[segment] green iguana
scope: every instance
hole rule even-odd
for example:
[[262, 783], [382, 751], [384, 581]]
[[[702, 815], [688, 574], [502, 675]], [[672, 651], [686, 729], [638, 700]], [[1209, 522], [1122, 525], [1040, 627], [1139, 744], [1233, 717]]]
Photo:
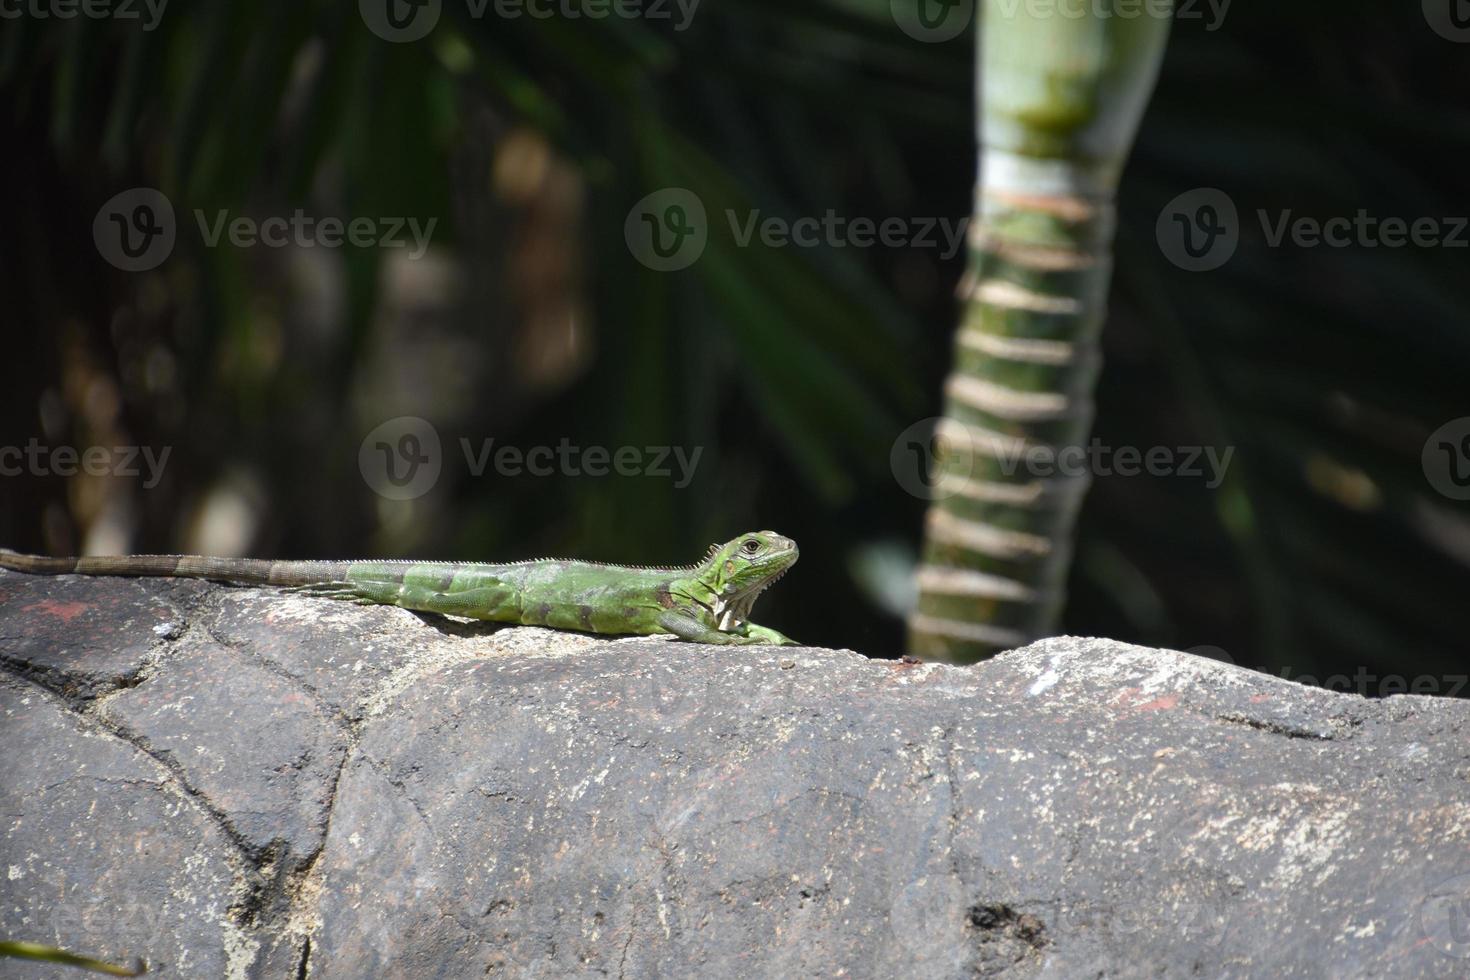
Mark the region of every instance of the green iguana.
[[274, 586], [313, 595], [476, 619], [608, 634], [672, 634], [689, 641], [716, 644], [795, 644], [794, 640], [748, 620], [754, 601], [796, 562], [799, 552], [793, 540], [769, 531], [749, 532], [723, 545], [714, 545], [701, 563], [683, 567], [623, 566], [582, 561], [543, 559], [501, 564], [399, 561], [277, 561], [186, 556], [144, 556], [45, 558], [0, 549], [0, 568], [26, 573], [197, 578], [240, 584]]

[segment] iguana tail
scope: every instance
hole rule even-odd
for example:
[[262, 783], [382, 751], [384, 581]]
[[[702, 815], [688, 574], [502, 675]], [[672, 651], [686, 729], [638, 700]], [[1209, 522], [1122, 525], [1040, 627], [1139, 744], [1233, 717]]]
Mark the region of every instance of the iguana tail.
[[344, 582], [349, 565], [345, 562], [315, 561], [279, 561], [183, 556], [150, 555], [49, 558], [0, 549], [0, 568], [29, 574], [113, 576], [137, 576], [205, 579], [225, 582], [295, 587]]

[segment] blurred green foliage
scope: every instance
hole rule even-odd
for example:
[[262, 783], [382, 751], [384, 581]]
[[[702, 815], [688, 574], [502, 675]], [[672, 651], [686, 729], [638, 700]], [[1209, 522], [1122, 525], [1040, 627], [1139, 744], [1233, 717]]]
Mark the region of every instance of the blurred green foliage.
[[[887, 0], [701, 2], [685, 31], [669, 21], [474, 17], [450, 0], [434, 32], [418, 43], [389, 44], [368, 31], [354, 4], [265, 0], [252, 4], [170, 4], [155, 31], [117, 20], [19, 18], [0, 29], [0, 131], [5, 132], [3, 284], [10, 360], [0, 444], [173, 446], [160, 486], [48, 476], [0, 480], [0, 541], [27, 549], [172, 551], [226, 541], [262, 556], [508, 558], [552, 553], [634, 561], [686, 561], [740, 529], [771, 526], [801, 541], [804, 561], [766, 600], [762, 620], [810, 642], [891, 656], [902, 642], [894, 601], [895, 542], [916, 546], [923, 503], [904, 492], [889, 467], [897, 434], [938, 410], [962, 258], [935, 248], [741, 248], [715, 227], [736, 214], [958, 219], [968, 214], [973, 176], [973, 36], [922, 44], [896, 28]], [[1459, 93], [1466, 47], [1434, 34], [1418, 9], [1316, 1], [1280, 9], [1238, 7], [1179, 22], [1121, 197], [1119, 250], [1096, 435], [1108, 446], [1236, 446], [1230, 477], [1216, 493], [1191, 478], [1098, 478], [1081, 520], [1068, 629], [1178, 648], [1208, 643], [1272, 672], [1446, 674], [1465, 670], [1470, 525], [1464, 507], [1433, 492], [1419, 459], [1429, 432], [1470, 410], [1463, 376], [1470, 361], [1465, 250], [1267, 247], [1254, 211], [1442, 218], [1464, 213], [1470, 113]], [[438, 218], [431, 261], [409, 264], [381, 249], [206, 248], [192, 214], [290, 215], [298, 207], [313, 215]], [[459, 439], [503, 445], [703, 447], [696, 479], [474, 476]], [[1176, 270], [1153, 239], [1158, 211], [1176, 194], [1202, 185], [1226, 190], [1242, 211], [1243, 243], [1231, 263], [1211, 274]], [[180, 216], [177, 248], [156, 271], [129, 275], [104, 263], [91, 240], [92, 219], [105, 200], [133, 185], [161, 188]], [[444, 474], [430, 494], [408, 503], [381, 500], [358, 472], [358, 446], [375, 425], [401, 414], [431, 419], [444, 442]], [[711, 215], [710, 247], [689, 270], [659, 274], [634, 261], [622, 231], [633, 203], [670, 185], [693, 189]]]
[[70, 952], [62, 949], [24, 941], [0, 940], [0, 957], [61, 964], [97, 973], [123, 977], [136, 977], [147, 973], [146, 965], [140, 960], [129, 967]]

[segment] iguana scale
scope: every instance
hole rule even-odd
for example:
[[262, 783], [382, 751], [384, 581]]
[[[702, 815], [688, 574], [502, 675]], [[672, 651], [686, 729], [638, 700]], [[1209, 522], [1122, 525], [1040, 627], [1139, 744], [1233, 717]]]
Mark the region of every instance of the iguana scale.
[[796, 562], [799, 552], [793, 540], [770, 531], [751, 532], [711, 549], [703, 561], [689, 566], [624, 566], [583, 561], [546, 559], [499, 564], [398, 561], [279, 561], [152, 555], [47, 559], [0, 549], [0, 568], [26, 573], [190, 578], [279, 587], [314, 595], [475, 619], [607, 634], [673, 634], [687, 641], [717, 644], [795, 644], [781, 633], [749, 621], [750, 610], [758, 596]]

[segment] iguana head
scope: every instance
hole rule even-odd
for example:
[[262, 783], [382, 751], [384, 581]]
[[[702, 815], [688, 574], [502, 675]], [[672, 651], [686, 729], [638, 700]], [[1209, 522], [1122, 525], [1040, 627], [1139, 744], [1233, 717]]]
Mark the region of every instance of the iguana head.
[[730, 630], [738, 627], [749, 618], [751, 608], [760, 594], [782, 576], [798, 559], [799, 551], [794, 541], [771, 531], [758, 531], [744, 534], [722, 545], [712, 546], [710, 553], [700, 568], [699, 580], [713, 593], [715, 613], [720, 630]]

